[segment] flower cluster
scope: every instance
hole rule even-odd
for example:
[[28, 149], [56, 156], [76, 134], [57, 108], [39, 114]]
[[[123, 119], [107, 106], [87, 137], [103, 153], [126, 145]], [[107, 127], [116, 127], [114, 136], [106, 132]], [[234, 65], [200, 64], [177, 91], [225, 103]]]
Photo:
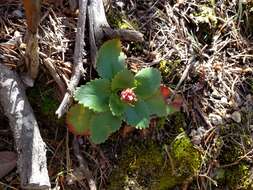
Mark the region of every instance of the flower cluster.
[[135, 93], [132, 88], [129, 88], [122, 90], [120, 94], [120, 99], [124, 102], [131, 104], [135, 103], [136, 101], [137, 103], [137, 98]]

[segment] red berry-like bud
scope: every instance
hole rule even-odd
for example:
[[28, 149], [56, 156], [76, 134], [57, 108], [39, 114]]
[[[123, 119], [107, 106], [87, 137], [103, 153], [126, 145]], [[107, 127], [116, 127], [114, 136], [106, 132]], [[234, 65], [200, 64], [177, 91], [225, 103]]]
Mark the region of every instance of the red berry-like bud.
[[131, 104], [136, 102], [137, 100], [137, 98], [133, 90], [133, 89], [128, 88], [126, 89], [121, 91], [120, 96], [121, 96], [121, 100], [127, 103], [130, 103]]
[[171, 92], [170, 90], [167, 86], [163, 85], [160, 85], [160, 90], [165, 100], [168, 100], [166, 99], [170, 96]]

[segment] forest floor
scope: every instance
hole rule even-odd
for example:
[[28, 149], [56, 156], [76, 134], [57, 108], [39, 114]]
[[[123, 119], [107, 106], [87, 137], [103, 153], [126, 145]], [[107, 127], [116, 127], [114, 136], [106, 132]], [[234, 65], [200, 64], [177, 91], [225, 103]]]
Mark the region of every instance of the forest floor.
[[[107, 19], [112, 27], [137, 30], [144, 34], [144, 42], [138, 43], [123, 43], [123, 49], [127, 56], [128, 67], [135, 71], [143, 67], [150, 66], [158, 68], [162, 72], [163, 83], [173, 89], [183, 102], [181, 110], [165, 118], [158, 118], [149, 129], [128, 131], [123, 128], [118, 132], [114, 134], [104, 143], [100, 145], [95, 145], [89, 142], [88, 138], [80, 137], [79, 142], [82, 146], [81, 153], [86, 160], [99, 189], [117, 190], [122, 189], [136, 190], [147, 189], [153, 190], [172, 189], [246, 189], [253, 189], [253, 2], [249, 0], [242, 1], [220, 0], [174, 0], [112, 0], [105, 3]], [[73, 135], [66, 130], [65, 118], [57, 119], [55, 112], [63, 96], [63, 89], [54, 80], [50, 74], [48, 62], [52, 64], [66, 88], [71, 75], [78, 11], [72, 10], [68, 2], [56, 3], [45, 0], [42, 4], [42, 14], [39, 30], [40, 62], [40, 73], [33, 88], [27, 89], [27, 95], [32, 106], [40, 128], [42, 136], [47, 145], [48, 151], [48, 168], [52, 186], [64, 189], [88, 189], [86, 179], [75, 171], [78, 163], [73, 153], [72, 141]], [[24, 10], [19, 0], [4, 0], [0, 5], [0, 62], [22, 74], [24, 67], [24, 55], [25, 49], [24, 40], [26, 28]], [[7, 119], [0, 115], [0, 150], [14, 150], [14, 145], [11, 130], [6, 127]], [[19, 189], [20, 180], [17, 171], [15, 170], [0, 180], [0, 189]], [[95, 78], [94, 70], [89, 63], [89, 49], [85, 49], [83, 59], [87, 60], [85, 78], [80, 82], [84, 83]], [[88, 36], [84, 37], [88, 45]]]

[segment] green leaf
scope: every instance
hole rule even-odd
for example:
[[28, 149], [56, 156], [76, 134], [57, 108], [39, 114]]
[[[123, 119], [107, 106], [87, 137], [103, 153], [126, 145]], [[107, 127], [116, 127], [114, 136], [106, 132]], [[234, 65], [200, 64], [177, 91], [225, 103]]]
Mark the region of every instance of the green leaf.
[[149, 125], [149, 119], [150, 121], [149, 115], [149, 111], [147, 106], [144, 101], [140, 100], [133, 106], [128, 105], [128, 106], [125, 110], [125, 116], [124, 114], [125, 120], [126, 122], [131, 125], [135, 126], [135, 127], [140, 129], [147, 128]]
[[113, 94], [110, 96], [109, 105], [110, 109], [113, 115], [118, 116], [122, 115], [126, 106], [126, 104], [120, 100], [120, 98], [117, 94]]
[[113, 116], [111, 112], [106, 112], [104, 113], [100, 113], [93, 116], [91, 120], [91, 139], [94, 143], [98, 144], [103, 142], [114, 132], [118, 130], [121, 126], [121, 119], [117, 117]]
[[110, 84], [109, 80], [105, 79], [96, 79], [78, 88], [77, 89], [74, 95], [75, 100], [92, 110], [98, 112], [103, 112], [108, 110], [109, 108], [108, 103], [109, 105], [109, 97], [111, 92], [110, 89]]
[[131, 71], [130, 71], [126, 69], [123, 70], [117, 73], [113, 79], [112, 80], [112, 85], [111, 87], [113, 91], [118, 89], [120, 90], [128, 88], [130, 88], [134, 87], [134, 76]]
[[137, 82], [136, 94], [143, 98], [146, 98], [151, 96], [157, 91], [160, 86], [161, 80], [161, 76], [160, 71], [154, 68], [145, 68], [141, 70], [135, 75], [135, 80], [136, 78]]
[[150, 115], [153, 115], [154, 114], [158, 116], [158, 117], [162, 117], [167, 115], [166, 107], [167, 107], [166, 103], [159, 89], [154, 95], [149, 98], [145, 100], [145, 102], [147, 105], [148, 106]]
[[97, 61], [96, 66], [98, 67], [96, 69], [100, 77], [105, 78], [111, 80], [117, 73], [125, 68], [125, 56], [123, 52], [121, 50], [121, 43], [119, 39], [114, 39], [106, 42], [102, 45], [98, 52]]
[[177, 111], [172, 105], [166, 105], [166, 111], [167, 115], [174, 113]]
[[94, 112], [93, 112], [79, 104], [75, 104], [77, 105], [72, 106], [67, 115], [67, 124], [70, 131], [76, 135], [83, 135], [89, 133], [90, 129], [90, 122], [91, 118], [94, 114]]

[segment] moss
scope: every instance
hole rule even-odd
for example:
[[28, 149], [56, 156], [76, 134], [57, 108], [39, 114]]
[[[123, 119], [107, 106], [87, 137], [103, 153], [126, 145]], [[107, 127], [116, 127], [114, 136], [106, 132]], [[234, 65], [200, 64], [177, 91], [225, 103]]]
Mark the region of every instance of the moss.
[[[186, 131], [186, 119], [183, 113], [181, 112], [176, 112], [172, 114], [167, 117], [167, 124], [166, 129], [176, 134], [176, 135], [184, 131], [185, 129]], [[170, 140], [167, 142], [171, 142], [171, 139], [167, 139]], [[171, 127], [172, 126], [174, 127]]]
[[222, 157], [221, 155], [220, 162], [223, 164], [227, 164], [237, 161], [239, 157], [243, 155], [243, 151], [240, 146], [233, 145], [229, 144], [231, 145], [227, 145], [229, 146], [225, 148], [222, 148], [221, 153]]
[[218, 23], [217, 18], [215, 14], [214, 7], [210, 7], [205, 5], [203, 5], [199, 7], [199, 12], [195, 13], [192, 15], [190, 16], [194, 17], [195, 21], [199, 24], [209, 24], [212, 28], [216, 28], [217, 24]]
[[181, 60], [177, 58], [177, 59], [170, 61], [164, 60], [160, 61], [159, 65], [159, 69], [161, 72], [163, 77], [164, 76], [166, 78], [171, 76], [173, 73], [173, 76], [176, 72], [174, 71], [177, 69], [181, 62]]
[[211, 2], [207, 4], [200, 5], [196, 11], [191, 14], [190, 15], [194, 21], [193, 25], [195, 26], [196, 30], [193, 30], [197, 38], [193, 40], [197, 43], [211, 44], [213, 40], [213, 35], [215, 34], [217, 26], [219, 25], [219, 22], [216, 16], [215, 11], [215, 6], [211, 5], [214, 3], [212, 2]]
[[55, 93], [55, 89], [53, 88], [49, 88], [38, 87], [34, 87], [28, 91], [28, 97], [31, 104], [38, 117], [38, 119], [41, 119], [46, 118], [47, 121], [45, 121], [49, 123], [51, 122], [61, 124], [65, 121], [62, 119], [60, 120], [56, 118], [55, 112], [59, 105], [59, 101], [52, 95]]
[[249, 189], [253, 189], [253, 180], [250, 171], [250, 165], [243, 163], [238, 164], [240, 165], [233, 166], [225, 170], [225, 185], [226, 183], [228, 187], [232, 189], [241, 189], [245, 190]]
[[199, 152], [195, 150], [190, 140], [183, 131], [171, 144], [171, 150], [169, 150], [168, 145], [165, 144], [162, 146], [152, 141], [146, 141], [143, 143], [138, 142], [125, 147], [120, 158], [118, 166], [113, 172], [109, 180], [110, 184], [107, 189], [109, 190], [128, 189], [134, 185], [136, 190], [143, 189], [150, 189], [165, 190], [173, 188], [177, 185], [181, 185], [186, 179], [191, 177], [195, 175], [198, 170], [200, 166], [201, 160]]
[[[234, 123], [225, 126], [221, 128], [221, 133], [220, 133], [223, 146], [221, 149], [219, 159], [222, 165], [223, 164], [229, 164], [236, 161], [237, 160], [242, 156], [244, 155], [246, 150], [248, 149], [248, 151], [252, 149], [253, 147], [253, 143], [251, 135], [251, 133], [247, 128], [243, 127], [241, 127], [241, 125]], [[237, 142], [242, 142], [243, 146], [239, 143]]]
[[[223, 146], [220, 147], [220, 154], [218, 158], [221, 165], [225, 165], [235, 163], [247, 152], [249, 152], [253, 147], [251, 132], [244, 124], [241, 125], [234, 123], [228, 124], [222, 127], [220, 131], [220, 138]], [[249, 189], [253, 189], [253, 176], [251, 168], [253, 167], [249, 164], [242, 161], [238, 163], [238, 164], [223, 168], [219, 168], [216, 170], [214, 179], [217, 180], [219, 186], [223, 187], [227, 186], [229, 190], [230, 189], [241, 189], [245, 190]]]
[[130, 186], [133, 182], [138, 189], [141, 189], [150, 185], [151, 179], [153, 175], [159, 173], [159, 169], [164, 165], [163, 157], [161, 153], [161, 149], [151, 142], [148, 142], [146, 145], [141, 143], [137, 145], [133, 144], [128, 147], [123, 151], [122, 156], [119, 163], [119, 167], [114, 171], [111, 177], [110, 182], [111, 183], [109, 189], [113, 190], [124, 189]]
[[41, 111], [46, 114], [49, 115], [53, 114], [52, 113], [52, 112], [54, 113], [56, 109], [57, 109], [59, 104], [57, 100], [53, 99], [47, 95], [47, 96], [42, 97], [42, 102]]
[[185, 117], [183, 113], [181, 112], [177, 112], [175, 113], [168, 118], [172, 120], [173, 120], [173, 125], [176, 129], [178, 133], [183, 131], [183, 130], [185, 127]]
[[166, 117], [160, 117], [162, 118], [158, 118], [157, 121], [156, 127], [159, 129], [164, 128], [164, 127], [166, 123]]
[[175, 159], [176, 160], [181, 162], [176, 164], [178, 165], [177, 169], [177, 173], [180, 175], [182, 174], [186, 175], [191, 174], [195, 174], [200, 166], [201, 162], [200, 154], [199, 153], [193, 146], [190, 140], [185, 133], [184, 131], [183, 133], [179, 134], [176, 138], [172, 144], [172, 155]]
[[215, 171], [214, 176], [214, 180], [217, 181], [218, 184], [222, 184], [225, 180], [225, 174], [226, 170], [222, 168], [217, 168]]
[[116, 28], [123, 29], [133, 29], [138, 30], [139, 27], [137, 21], [133, 20], [129, 20], [126, 15], [122, 14], [122, 12], [120, 12], [114, 9], [110, 9], [110, 10], [107, 14], [107, 19], [110, 25]]

